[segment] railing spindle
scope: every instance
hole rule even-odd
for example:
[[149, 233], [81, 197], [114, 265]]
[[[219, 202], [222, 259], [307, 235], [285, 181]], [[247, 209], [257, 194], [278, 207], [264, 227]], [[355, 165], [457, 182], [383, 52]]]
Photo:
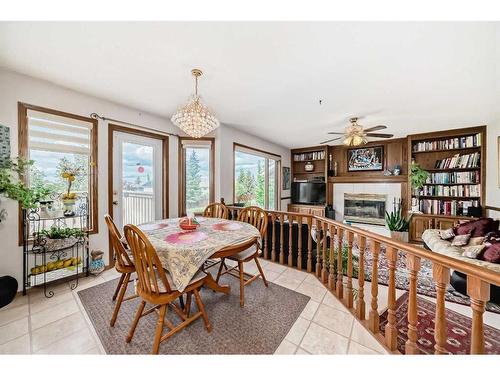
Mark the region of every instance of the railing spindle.
[[433, 278], [435, 282], [437, 297], [436, 295], [435, 331], [434, 335], [435, 339], [435, 354], [447, 354], [448, 352], [445, 348], [447, 332], [447, 325], [445, 313], [445, 295], [447, 286], [450, 281], [450, 270], [448, 268], [436, 263], [434, 263], [432, 267], [433, 273]]
[[302, 271], [302, 230], [303, 220], [302, 216], [299, 215], [295, 218], [297, 218], [298, 236], [298, 242], [297, 246], [298, 250], [297, 261], [297, 268]]
[[307, 272], [312, 272], [312, 238], [311, 234], [312, 226], [312, 219], [311, 217], [307, 217], [308, 235], [308, 240], [307, 259]]
[[271, 214], [272, 226], [272, 244], [271, 255], [271, 259], [274, 263], [276, 260], [276, 220], [276, 216], [277, 215]]
[[320, 278], [321, 276], [321, 256], [322, 252], [321, 239], [322, 238], [321, 233], [321, 224], [320, 222], [317, 218], [315, 222], [316, 230], [316, 256], [315, 271], [316, 277]]
[[[269, 259], [269, 252], [268, 239], [267, 230], [263, 240], [264, 246], [264, 253], [263, 255], [265, 260]], [[268, 217], [270, 216], [266, 213], [266, 214]]]
[[329, 261], [329, 267], [328, 286], [331, 291], [335, 290], [335, 273], [334, 266], [335, 258], [335, 254], [334, 252], [336, 239], [335, 238], [336, 228], [335, 226], [330, 224], [329, 226], [330, 236], [330, 240]]
[[398, 253], [396, 248], [387, 245], [386, 250], [386, 255], [388, 263], [389, 269], [388, 301], [388, 315], [387, 317], [388, 321], [385, 327], [385, 334], [386, 344], [388, 348], [392, 351], [397, 350], [397, 338], [396, 315], [396, 294], [395, 275], [397, 256]]
[[323, 284], [326, 284], [328, 280], [327, 269], [328, 266], [326, 252], [327, 254], [327, 242], [328, 238], [327, 233], [327, 226], [326, 222], [322, 222], [323, 243], [322, 250], [322, 265], [321, 276], [321, 280]]
[[467, 275], [467, 293], [470, 297], [472, 312], [472, 332], [470, 354], [484, 354], [484, 335], [483, 314], [485, 310], [485, 304], [490, 298], [490, 285], [477, 277]]
[[407, 254], [407, 267], [409, 270], [410, 280], [408, 306], [408, 331], [407, 336], [408, 338], [405, 344], [405, 354], [417, 354], [420, 352], [417, 345], [418, 336], [417, 325], [418, 320], [417, 309], [417, 276], [421, 262], [419, 257], [411, 254]]
[[372, 270], [371, 291], [371, 308], [369, 312], [369, 326], [370, 330], [374, 333], [379, 333], [379, 319], [380, 319], [378, 311], [378, 262], [380, 250], [380, 243], [374, 240], [371, 240], [371, 249], [373, 260]]
[[354, 233], [349, 231], [346, 233], [347, 245], [348, 254], [347, 267], [347, 277], [346, 292], [347, 290], [346, 299], [346, 304], [348, 308], [352, 308], [354, 299], [353, 295], [352, 276], [353, 267], [352, 260], [352, 253], [353, 239]]
[[336, 290], [338, 299], [343, 300], [343, 268], [342, 263], [343, 259], [343, 229], [338, 227], [337, 234], [337, 271]]
[[364, 271], [364, 255], [366, 244], [366, 238], [358, 235], [358, 241], [359, 254], [358, 277], [358, 295], [356, 307], [356, 311], [358, 319], [363, 320], [365, 319], [365, 312], [364, 289], [365, 274]]
[[284, 215], [282, 212], [280, 215], [280, 245], [279, 262], [280, 264], [284, 264]]
[[289, 230], [289, 244], [288, 261], [288, 265], [289, 267], [293, 267], [293, 254], [292, 245], [293, 225], [293, 215], [288, 214]]

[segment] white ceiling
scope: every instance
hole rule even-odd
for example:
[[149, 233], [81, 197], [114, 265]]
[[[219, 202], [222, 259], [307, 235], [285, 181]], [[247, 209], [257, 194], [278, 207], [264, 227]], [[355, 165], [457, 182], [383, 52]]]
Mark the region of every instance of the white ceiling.
[[382, 123], [388, 126], [388, 131], [400, 136], [417, 132], [491, 123], [498, 115], [497, 46], [500, 41], [498, 23], [346, 22], [315, 23], [309, 22], [236, 22], [232, 23], [196, 22], [99, 23], [1, 22], [0, 27], [0, 66], [50, 81], [69, 88], [120, 103], [169, 118], [174, 111], [193, 91], [190, 69], [197, 66], [205, 72], [199, 84], [202, 98], [215, 112], [220, 121], [288, 147], [296, 147], [315, 144], [327, 138], [326, 132], [342, 130], [351, 115], [366, 116], [360, 123], [369, 126]]

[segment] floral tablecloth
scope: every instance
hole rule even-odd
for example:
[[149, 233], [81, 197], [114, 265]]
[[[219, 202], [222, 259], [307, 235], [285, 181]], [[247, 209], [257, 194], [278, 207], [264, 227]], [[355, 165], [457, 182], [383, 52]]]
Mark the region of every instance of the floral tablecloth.
[[179, 218], [162, 220], [138, 226], [146, 235], [155, 248], [164, 267], [170, 274], [177, 290], [183, 291], [206, 260], [212, 255], [223, 248], [246, 241], [253, 237], [260, 238], [260, 233], [255, 227], [247, 223], [213, 218], [197, 218], [201, 225], [196, 231], [183, 231], [179, 226]]

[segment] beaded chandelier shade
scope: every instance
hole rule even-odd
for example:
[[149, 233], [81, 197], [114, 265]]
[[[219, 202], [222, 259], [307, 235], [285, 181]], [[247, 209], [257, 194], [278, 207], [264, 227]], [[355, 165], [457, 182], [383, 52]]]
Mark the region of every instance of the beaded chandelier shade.
[[176, 113], [172, 116], [171, 121], [183, 131], [190, 136], [196, 138], [200, 138], [216, 129], [220, 124], [219, 122], [211, 112], [200, 100], [198, 93], [198, 79], [202, 74], [201, 70], [193, 69], [191, 72], [195, 79], [195, 93], [188, 103], [178, 109]]

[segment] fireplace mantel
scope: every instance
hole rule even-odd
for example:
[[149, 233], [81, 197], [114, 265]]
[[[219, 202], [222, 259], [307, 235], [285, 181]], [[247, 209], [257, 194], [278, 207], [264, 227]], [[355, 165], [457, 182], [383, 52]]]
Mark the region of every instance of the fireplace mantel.
[[380, 183], [407, 182], [408, 176], [406, 175], [401, 175], [393, 176], [395, 175], [386, 176], [382, 175], [374, 177], [360, 176], [351, 176], [331, 177], [327, 178], [329, 183]]

